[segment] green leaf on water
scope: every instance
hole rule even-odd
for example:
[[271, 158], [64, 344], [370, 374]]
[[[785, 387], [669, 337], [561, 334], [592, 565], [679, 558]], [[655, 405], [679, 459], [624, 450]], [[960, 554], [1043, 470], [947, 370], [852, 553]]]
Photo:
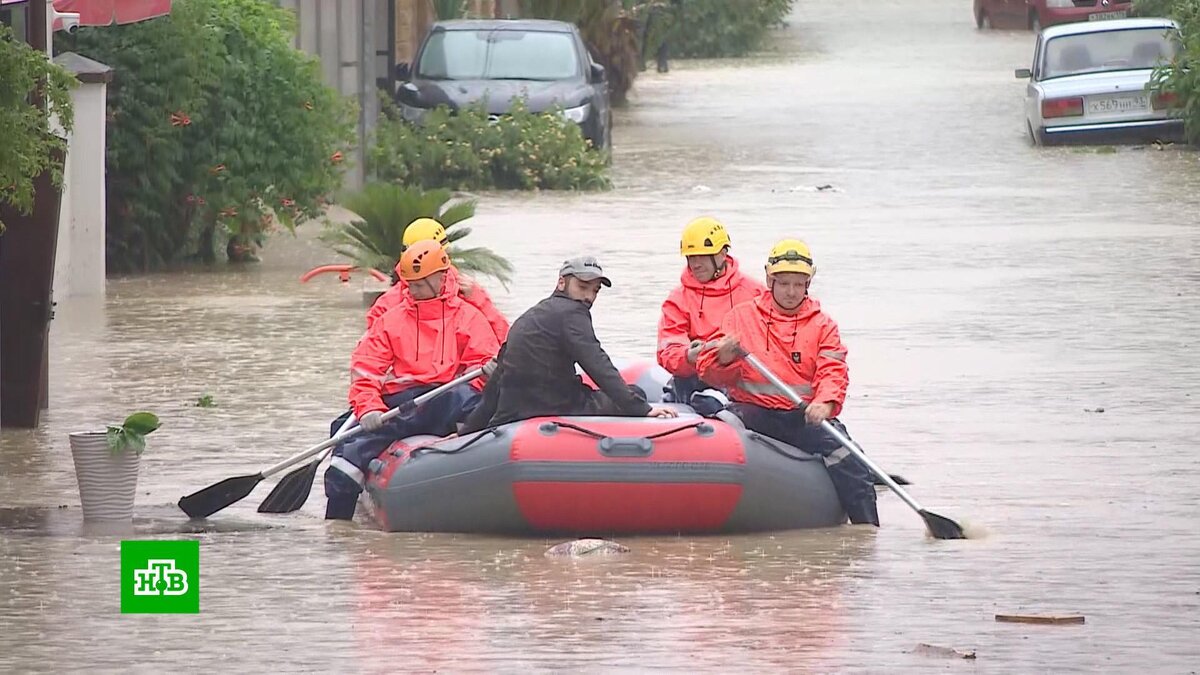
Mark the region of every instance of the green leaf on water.
[[133, 432], [138, 435], [142, 435], [150, 433], [159, 428], [160, 424], [158, 417], [152, 413], [143, 411], [134, 413], [127, 417], [123, 425], [124, 429]]

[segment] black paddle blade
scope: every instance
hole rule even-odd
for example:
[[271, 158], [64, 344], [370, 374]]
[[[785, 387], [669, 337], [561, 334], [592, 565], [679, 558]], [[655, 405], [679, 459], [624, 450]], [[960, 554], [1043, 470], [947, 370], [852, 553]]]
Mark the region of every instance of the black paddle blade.
[[[903, 486], [911, 485], [911, 482], [906, 479], [902, 476], [897, 474], [889, 474], [889, 476], [896, 484]], [[886, 486], [886, 484], [880, 477], [876, 476], [873, 483], [877, 486]]]
[[205, 518], [212, 514], [229, 506], [247, 496], [264, 477], [260, 474], [235, 477], [229, 478], [180, 499], [177, 505], [191, 518]]
[[961, 527], [953, 521], [947, 518], [926, 510], [920, 510], [920, 514], [924, 520], [931, 534], [938, 539], [965, 539], [967, 538]]
[[307, 500], [311, 491], [317, 470], [324, 457], [319, 458], [287, 474], [279, 482], [258, 508], [258, 513], [291, 513], [301, 508]]

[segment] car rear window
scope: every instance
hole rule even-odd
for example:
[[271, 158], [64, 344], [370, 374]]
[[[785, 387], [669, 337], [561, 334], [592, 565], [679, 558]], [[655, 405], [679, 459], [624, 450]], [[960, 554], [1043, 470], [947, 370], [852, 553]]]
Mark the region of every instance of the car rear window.
[[1056, 37], [1047, 41], [1042, 67], [1041, 79], [1046, 79], [1082, 73], [1104, 72], [1152, 68], [1162, 63], [1169, 62], [1174, 58], [1179, 48], [1178, 36], [1175, 30], [1158, 28], [1144, 28], [1103, 31]]
[[575, 44], [570, 34], [552, 32], [501, 30], [456, 30], [435, 32], [430, 37], [421, 55], [417, 75], [426, 79], [496, 79], [557, 80], [578, 76], [580, 72]]

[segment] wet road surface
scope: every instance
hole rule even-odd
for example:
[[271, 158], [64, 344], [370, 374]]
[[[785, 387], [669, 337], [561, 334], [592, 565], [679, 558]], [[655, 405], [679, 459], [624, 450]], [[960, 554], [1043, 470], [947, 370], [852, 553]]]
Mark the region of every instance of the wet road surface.
[[[882, 530], [848, 528], [767, 536], [625, 539], [630, 555], [574, 562], [541, 556], [555, 540], [383, 534], [364, 524], [325, 524], [320, 484], [300, 514], [269, 518], [253, 511], [270, 486], [218, 515], [199, 533], [173, 506], [179, 496], [231, 475], [247, 473], [321, 440], [344, 402], [348, 355], [363, 326], [356, 282], [343, 289], [328, 276], [300, 285], [299, 273], [335, 258], [314, 241], [315, 227], [269, 246], [265, 263], [239, 272], [200, 272], [111, 280], [104, 303], [61, 302], [53, 326], [51, 408], [36, 432], [4, 431], [0, 439], [0, 671], [200, 671], [219, 661], [243, 670], [488, 670], [645, 668], [900, 672], [973, 669], [991, 672], [1195, 672], [1200, 630], [1200, 493], [1195, 488], [1199, 423], [1200, 164], [1194, 151], [1137, 147], [1106, 150], [1029, 147], [1020, 117], [1023, 86], [1011, 73], [1031, 59], [1030, 32], [976, 32], [966, 1], [802, 0], [772, 54], [741, 61], [673, 63], [671, 74], [640, 77], [630, 109], [618, 113], [614, 191], [603, 194], [483, 195], [471, 239], [508, 255], [519, 267], [512, 288], [492, 293], [510, 318], [550, 291], [560, 260], [581, 250], [598, 254], [615, 282], [594, 307], [598, 330], [611, 354], [650, 357], [659, 305], [682, 270], [676, 238], [686, 220], [707, 212], [724, 220], [747, 270], [758, 266], [773, 240], [796, 234], [811, 242], [819, 269], [812, 291], [839, 321], [850, 352], [852, 388], [843, 421], [878, 463], [913, 481], [912, 492], [926, 507], [967, 523], [981, 538], [957, 542], [928, 541], [919, 520], [892, 495], [881, 496]], [[135, 530], [146, 537], [195, 536], [201, 540], [202, 615], [119, 615], [119, 535], [83, 528], [66, 434], [115, 422], [134, 409], [153, 409], [164, 421], [142, 462]], [[995, 613], [1085, 614], [1083, 626], [996, 624]], [[919, 642], [978, 651], [973, 664], [911, 653]], [[194, 406], [207, 393], [217, 407]]]

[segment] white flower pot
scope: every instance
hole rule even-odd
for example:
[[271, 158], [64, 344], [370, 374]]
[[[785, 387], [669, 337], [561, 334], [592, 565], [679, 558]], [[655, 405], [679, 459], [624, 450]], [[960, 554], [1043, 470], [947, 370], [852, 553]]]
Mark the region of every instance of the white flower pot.
[[85, 521], [131, 521], [133, 512], [140, 458], [138, 454], [131, 451], [112, 453], [109, 449], [104, 432], [78, 432], [69, 434], [71, 448]]

